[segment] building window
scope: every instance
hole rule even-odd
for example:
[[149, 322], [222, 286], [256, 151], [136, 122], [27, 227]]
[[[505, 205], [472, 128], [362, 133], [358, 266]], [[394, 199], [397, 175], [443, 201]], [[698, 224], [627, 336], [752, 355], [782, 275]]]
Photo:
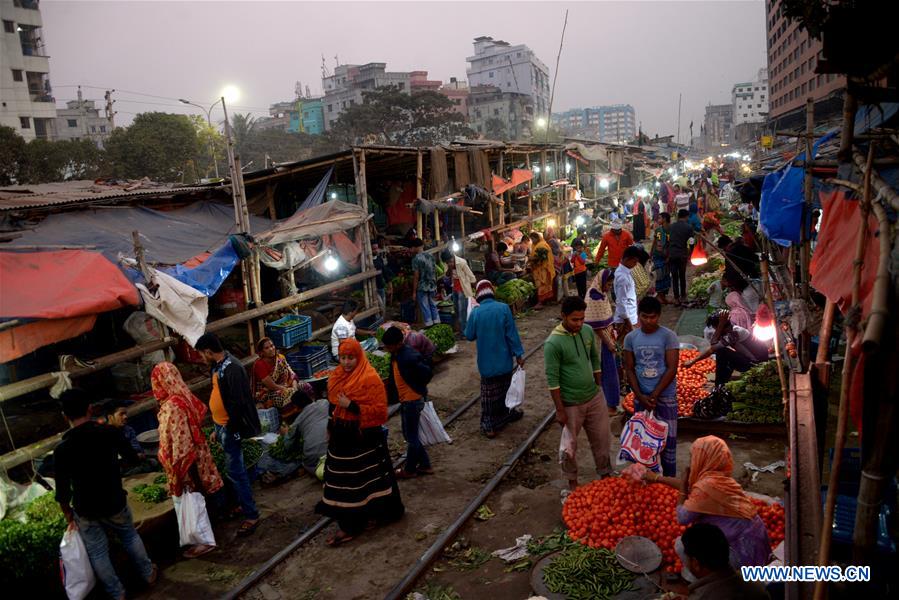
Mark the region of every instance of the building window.
[[23, 80], [23, 71], [19, 69], [12, 69], [12, 78], [14, 82], [22, 82]]
[[28, 117], [20, 117], [20, 128], [23, 129], [30, 129], [30, 118]]
[[15, 33], [15, 26], [13, 21], [5, 20], [3, 20], [4, 31], [7, 33]]
[[494, 71], [490, 71], [489, 74], [489, 78], [494, 78]]
[[100, 125], [99, 128], [101, 133], [105, 133], [107, 132], [106, 127], [105, 125]]
[[333, 112], [333, 106], [332, 104], [328, 104], [327, 109], [329, 113], [332, 112]]
[[77, 120], [75, 119], [68, 119], [67, 122], [68, 127], [72, 128], [77, 127]]
[[813, 78], [808, 81], [809, 86], [809, 91], [813, 91], [815, 88], [815, 78]]

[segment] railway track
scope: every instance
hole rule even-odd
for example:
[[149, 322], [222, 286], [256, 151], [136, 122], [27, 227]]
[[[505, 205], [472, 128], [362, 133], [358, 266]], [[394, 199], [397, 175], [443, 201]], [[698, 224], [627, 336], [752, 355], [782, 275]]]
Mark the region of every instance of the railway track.
[[[482, 501], [502, 480], [552, 420], [553, 412], [544, 418], [523, 444], [505, 460], [496, 473], [452, 525], [438, 539], [427, 552], [419, 558], [400, 583], [406, 587], [411, 586], [421, 573], [440, 553], [445, 546], [472, 515]], [[222, 600], [232, 600], [238, 598], [261, 582], [264, 577], [293, 554], [311, 541], [324, 529], [334, 521], [328, 517], [322, 517], [263, 564], [257, 568], [222, 596]], [[449, 415], [444, 422], [444, 426], [449, 426], [469, 411], [480, 399], [480, 394], [475, 394]], [[526, 360], [544, 347], [542, 342], [524, 354]], [[394, 460], [394, 468], [401, 466], [406, 461], [404, 457]], [[437, 544], [451, 531], [453, 532], [438, 549]], [[391, 410], [389, 418], [399, 411], [396, 404]], [[394, 591], [400, 587], [399, 583]]]

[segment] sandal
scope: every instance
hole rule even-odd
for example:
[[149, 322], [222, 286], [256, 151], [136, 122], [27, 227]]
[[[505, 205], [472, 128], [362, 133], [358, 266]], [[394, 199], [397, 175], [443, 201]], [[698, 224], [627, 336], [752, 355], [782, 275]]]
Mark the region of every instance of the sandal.
[[427, 475], [433, 475], [435, 472], [433, 468], [431, 467], [427, 467], [429, 468], [420, 468], [417, 470], [417, 474], [422, 476]]
[[216, 547], [211, 545], [195, 545], [183, 553], [183, 556], [188, 559], [197, 558], [215, 550]]
[[400, 467], [395, 470], [395, 475], [397, 479], [409, 479], [416, 478], [418, 474], [413, 472], [407, 472], [404, 468]]
[[326, 541], [327, 545], [331, 547], [336, 547], [349, 542], [353, 540], [354, 536], [347, 534], [341, 530], [333, 536]]
[[259, 519], [254, 520], [246, 520], [242, 522], [237, 532], [237, 536], [247, 536], [252, 534], [258, 527], [259, 523]]

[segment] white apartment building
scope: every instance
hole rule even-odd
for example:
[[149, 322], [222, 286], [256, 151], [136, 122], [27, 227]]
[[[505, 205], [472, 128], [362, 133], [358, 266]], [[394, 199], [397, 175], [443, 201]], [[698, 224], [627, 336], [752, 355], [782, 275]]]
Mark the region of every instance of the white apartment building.
[[534, 113], [537, 118], [549, 118], [550, 81], [548, 68], [527, 45], [522, 44], [513, 46], [507, 42], [487, 36], [482, 36], [474, 39], [474, 55], [466, 58], [468, 63], [467, 74], [470, 88], [482, 86], [492, 86], [505, 93], [525, 94], [531, 97]]
[[322, 84], [324, 95], [322, 102], [325, 130], [331, 130], [339, 115], [350, 106], [363, 103], [363, 91], [372, 91], [380, 87], [391, 85], [399, 86], [400, 90], [407, 94], [411, 93], [410, 72], [386, 72], [386, 63], [368, 63], [364, 65], [340, 65], [335, 68], [333, 75], [323, 77]]
[[0, 19], [2, 26], [0, 44], [0, 125], [11, 127], [25, 139], [30, 140], [37, 138], [48, 139], [53, 136], [53, 128], [56, 116], [56, 109], [49, 78], [49, 61], [42, 35], [42, 22], [38, 0], [0, 0]]
[[733, 119], [733, 125], [737, 126], [746, 123], [760, 123], [766, 120], [769, 109], [768, 76], [767, 67], [759, 70], [755, 81], [735, 84], [732, 91]]
[[57, 109], [56, 114], [54, 138], [58, 140], [73, 140], [88, 139], [94, 142], [97, 146], [102, 148], [106, 139], [108, 139], [112, 131], [112, 126], [109, 119], [96, 106], [94, 100], [84, 100], [80, 87], [77, 93], [77, 100], [67, 101], [65, 109]]

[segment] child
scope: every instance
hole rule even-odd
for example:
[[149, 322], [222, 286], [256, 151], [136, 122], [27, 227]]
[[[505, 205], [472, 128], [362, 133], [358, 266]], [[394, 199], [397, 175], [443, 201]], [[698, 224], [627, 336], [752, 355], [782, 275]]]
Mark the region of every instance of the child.
[[587, 271], [586, 262], [587, 256], [584, 250], [585, 246], [581, 239], [577, 239], [574, 243], [571, 261], [573, 276], [578, 292], [578, 296], [582, 299], [586, 296], [587, 288]]

